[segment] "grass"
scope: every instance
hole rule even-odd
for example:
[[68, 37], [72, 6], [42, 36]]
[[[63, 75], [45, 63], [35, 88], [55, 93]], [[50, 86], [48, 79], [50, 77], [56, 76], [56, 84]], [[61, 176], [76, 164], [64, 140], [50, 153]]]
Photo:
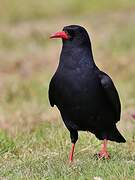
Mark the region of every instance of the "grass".
[[[70, 1], [58, 1], [50, 0], [49, 3], [39, 0], [18, 1], [14, 0], [11, 4], [6, 0], [1, 0], [0, 11], [0, 91], [1, 95], [0, 102], [0, 179], [70, 179], [74, 180], [95, 179], [135, 179], [135, 173], [134, 169], [135, 163], [135, 122], [131, 116], [135, 111], [135, 86], [134, 71], [135, 63], [134, 59], [135, 55], [134, 21], [135, 15], [135, 2], [132, 0], [120, 0], [96, 2], [95, 0], [82, 2], [81, 0]], [[68, 130], [64, 127], [59, 114], [56, 108], [51, 108], [48, 101], [48, 85], [51, 77], [57, 66], [61, 43], [60, 41], [50, 41], [48, 37], [51, 33], [62, 29], [63, 26], [68, 24], [80, 24], [86, 27], [90, 33], [95, 60], [99, 67], [111, 75], [119, 91], [122, 103], [122, 117], [118, 127], [127, 140], [127, 143], [121, 144], [110, 142], [108, 146], [111, 156], [111, 160], [103, 160], [99, 161], [94, 155], [100, 150], [101, 142], [96, 139], [94, 135], [83, 132], [79, 132], [79, 139], [76, 145], [74, 163], [69, 166], [68, 159], [68, 155], [71, 145]]]
[[[80, 138], [76, 146], [76, 150], [74, 163], [71, 165], [68, 164], [68, 153], [70, 146], [69, 136], [67, 132], [59, 122], [53, 123], [47, 122], [42, 124], [32, 132], [29, 134], [25, 134], [13, 140], [14, 144], [3, 154], [0, 159], [2, 165], [0, 169], [0, 173], [2, 178], [7, 177], [14, 179], [36, 179], [40, 178], [49, 179], [91, 179], [94, 177], [99, 177], [107, 179], [134, 179], [135, 175], [134, 169], [135, 159], [135, 155], [134, 151], [135, 145], [132, 139], [125, 144], [120, 145], [115, 143], [110, 143], [109, 148], [111, 155], [111, 160], [99, 160], [93, 155], [99, 151], [100, 146], [100, 142], [95, 139], [95, 137], [86, 133], [81, 133]], [[5, 146], [6, 150], [8, 148]]]
[[74, 15], [77, 16], [86, 13], [86, 14], [89, 12], [93, 13], [97, 13], [111, 11], [130, 10], [134, 10], [135, 5], [134, 0], [129, 0], [131, 1], [126, 0], [122, 0], [116, 1], [118, 0], [114, 0], [111, 2], [106, 1], [108, 0], [102, 0], [102, 2], [96, 2], [93, 0], [90, 1], [86, 0], [83, 4], [81, 0], [74, 0], [74, 2], [70, 0], [66, 1], [58, 0], [56, 4], [55, 0], [49, 0], [49, 4], [41, 0], [38, 1], [34, 0], [30, 0], [26, 1], [18, 0], [20, 1], [15, 0], [11, 3], [10, 4], [8, 0], [1, 0], [0, 14], [0, 18], [1, 22], [6, 22], [15, 23], [21, 21], [27, 21], [31, 20], [31, 21], [43, 19], [49, 19], [55, 17], [64, 16]]

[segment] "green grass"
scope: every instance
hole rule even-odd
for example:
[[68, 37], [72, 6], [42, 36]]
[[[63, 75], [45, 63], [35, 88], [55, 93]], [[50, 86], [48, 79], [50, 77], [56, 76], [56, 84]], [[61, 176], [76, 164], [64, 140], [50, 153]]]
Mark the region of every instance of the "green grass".
[[111, 160], [99, 160], [93, 155], [99, 151], [101, 143], [95, 139], [95, 137], [89, 134], [85, 133], [80, 133], [80, 138], [76, 146], [74, 161], [73, 165], [69, 165], [68, 160], [68, 153], [71, 147], [69, 136], [67, 132], [60, 123], [56, 121], [55, 123], [46, 122], [37, 127], [31, 134], [25, 134], [13, 140], [14, 142], [13, 147], [7, 151], [7, 146], [5, 146], [5, 154], [1, 155], [0, 162], [0, 173], [2, 178], [8, 177], [12, 179], [37, 179], [41, 178], [48, 179], [93, 179], [93, 177], [100, 177], [104, 179], [134, 179], [135, 175], [134, 169], [135, 161], [135, 153], [134, 151], [135, 145], [132, 139], [125, 144], [109, 143], [109, 149], [111, 156]]
[[[93, 0], [89, 1], [74, 0], [76, 1], [51, 0], [48, 2], [40, 0], [13, 0], [12, 3], [6, 0], [0, 0], [0, 91], [1, 95], [0, 100], [0, 179], [66, 179], [76, 180], [93, 179], [99, 177], [104, 180], [121, 179], [135, 179], [135, 122], [131, 116], [135, 111], [135, 80], [134, 76], [135, 70], [135, 38], [134, 34], [135, 4], [135, 0], [116, 0], [110, 1], [106, 0], [98, 1]], [[99, 67], [111, 75], [118, 89], [122, 103], [122, 115], [120, 123], [118, 123], [118, 127], [127, 140], [126, 144], [119, 144], [111, 142], [107, 145], [111, 156], [111, 160], [98, 160], [95, 155], [100, 150], [101, 142], [96, 139], [94, 135], [83, 132], [79, 132], [79, 139], [76, 145], [74, 163], [70, 166], [68, 162], [68, 157], [71, 146], [69, 133], [63, 124], [58, 112], [55, 108], [51, 108], [48, 101], [48, 85], [51, 77], [56, 69], [61, 46], [61, 40], [53, 41], [48, 38], [51, 33], [60, 30], [67, 24], [77, 24], [84, 25], [90, 33], [95, 60]]]
[[76, 16], [86, 13], [86, 14], [90, 12], [92, 13], [96, 13], [112, 11], [129, 10], [129, 11], [134, 9], [135, 5], [135, 4], [134, 0], [129, 0], [131, 1], [125, 0], [116, 0], [110, 1], [104, 0], [100, 1], [90, 0], [92, 1], [86, 0], [83, 3], [81, 0], [77, 0], [71, 1], [73, 0], [66, 1], [58, 0], [56, 4], [56, 0], [50, 0], [48, 4], [46, 1], [38, 0], [40, 1], [32, 0], [17, 0], [13, 0], [11, 4], [8, 0], [1, 0], [0, 13], [0, 18], [1, 22], [14, 22], [27, 21], [29, 20], [33, 21], [43, 19], [48, 19], [53, 18], [53, 16], [57, 17], [62, 16], [70, 16], [74, 15]]

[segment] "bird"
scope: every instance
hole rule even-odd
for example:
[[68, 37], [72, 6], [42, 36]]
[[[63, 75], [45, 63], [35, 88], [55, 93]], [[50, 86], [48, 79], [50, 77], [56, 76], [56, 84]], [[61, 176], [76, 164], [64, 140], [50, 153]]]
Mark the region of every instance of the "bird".
[[121, 104], [118, 92], [111, 78], [104, 72], [98, 68], [94, 60], [92, 50], [91, 41], [88, 33], [85, 28], [79, 25], [67, 25], [62, 30], [51, 35], [50, 38], [62, 38], [62, 48], [61, 52], [58, 66], [56, 69], [56, 71], [50, 81], [48, 94], [50, 103], [52, 107], [56, 105], [60, 113], [65, 125], [69, 131], [72, 145], [71, 150], [69, 156], [69, 161], [72, 162], [74, 153], [75, 145], [78, 139], [78, 131], [87, 131], [93, 133], [98, 139], [103, 141], [102, 145], [101, 150], [98, 154], [99, 159], [109, 159], [110, 155], [107, 149], [107, 144], [108, 140], [113, 141], [120, 143], [126, 142], [125, 138], [121, 135], [116, 126], [116, 123], [120, 120], [121, 112]]

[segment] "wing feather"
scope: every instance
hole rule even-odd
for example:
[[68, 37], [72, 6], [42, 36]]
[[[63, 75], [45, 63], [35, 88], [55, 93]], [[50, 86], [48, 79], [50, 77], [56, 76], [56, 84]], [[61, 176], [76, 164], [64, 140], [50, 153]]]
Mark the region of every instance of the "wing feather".
[[52, 107], [55, 105], [55, 87], [54, 78], [52, 78], [49, 85], [49, 89], [48, 93], [50, 104]]
[[106, 95], [108, 98], [110, 102], [111, 103], [116, 115], [116, 121], [117, 123], [120, 119], [121, 113], [121, 105], [119, 96], [115, 86], [111, 78], [105, 73], [101, 71], [97, 74], [99, 74], [99, 77], [101, 81], [101, 84], [104, 90]]

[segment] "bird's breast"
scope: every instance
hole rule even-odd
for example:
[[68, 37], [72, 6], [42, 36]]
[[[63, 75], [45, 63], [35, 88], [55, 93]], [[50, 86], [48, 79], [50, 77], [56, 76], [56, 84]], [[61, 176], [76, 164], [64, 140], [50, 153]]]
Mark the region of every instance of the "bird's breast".
[[[79, 129], [86, 129], [86, 127], [91, 127], [92, 130], [97, 124], [97, 123], [101, 124], [109, 118], [114, 118], [112, 110], [111, 110], [107, 100], [106, 96], [102, 87], [100, 81], [94, 72], [85, 72], [79, 73], [75, 71], [74, 73], [73, 71], [69, 73], [65, 72], [65, 74], [57, 74], [55, 82], [55, 101], [57, 106], [61, 113], [62, 114], [64, 113], [68, 120], [68, 122], [72, 121], [73, 124]], [[63, 121], [67, 123], [67, 122], [64, 117]]]
[[78, 68], [74, 71], [65, 72], [64, 74], [59, 74], [57, 78], [56, 86], [57, 96], [58, 97], [57, 100], [59, 104], [68, 107], [78, 108], [78, 104], [79, 106], [80, 107], [84, 107], [85, 109], [85, 106], [91, 104], [92, 101], [94, 103], [95, 98], [101, 94], [100, 85], [99, 81], [95, 74], [90, 72], [82, 72], [81, 73], [80, 68]]

